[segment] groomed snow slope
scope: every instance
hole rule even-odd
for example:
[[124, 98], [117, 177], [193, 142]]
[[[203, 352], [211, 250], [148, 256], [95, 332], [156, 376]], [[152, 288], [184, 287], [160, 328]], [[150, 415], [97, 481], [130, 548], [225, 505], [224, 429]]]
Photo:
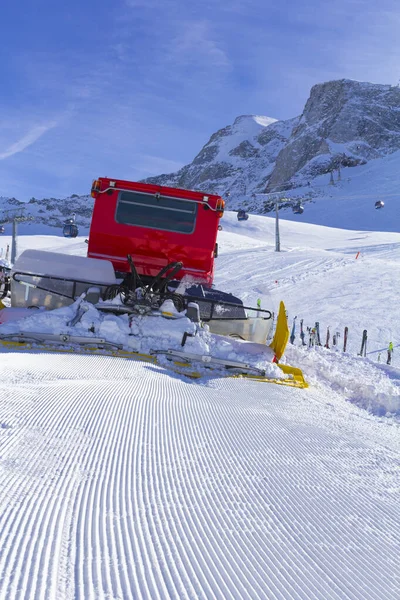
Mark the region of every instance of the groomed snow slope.
[[348, 405], [334, 393], [324, 399], [318, 390], [303, 391], [234, 380], [216, 380], [201, 384], [191, 383], [148, 365], [106, 357], [21, 354], [13, 352], [2, 356], [3, 384], [1, 447], [1, 589], [3, 598], [261, 598], [398, 599], [400, 576], [399, 442], [394, 429]]
[[[121, 599], [129, 598], [396, 599], [400, 596], [400, 377], [396, 347], [392, 366], [376, 362], [377, 356], [356, 357], [363, 327], [372, 328], [369, 351], [385, 345], [388, 330], [396, 346], [400, 337], [394, 301], [400, 290], [394, 269], [399, 252], [395, 234], [361, 234], [287, 222], [281, 222], [282, 254], [273, 252], [273, 220], [259, 217], [240, 224], [229, 213], [222, 223], [216, 285], [238, 293], [245, 299], [261, 298], [265, 309], [284, 298], [291, 318], [296, 314], [308, 325], [317, 320], [333, 327], [350, 326], [349, 353], [301, 348], [298, 337], [288, 351], [288, 361], [303, 368], [312, 386], [306, 391], [234, 379], [215, 379], [193, 382], [152, 365], [110, 357], [43, 354], [15, 350], [2, 353], [0, 421], [0, 598]], [[32, 246], [83, 254], [87, 248], [82, 239], [37, 238], [20, 239], [19, 250]], [[386, 298], [382, 321], [375, 309]]]

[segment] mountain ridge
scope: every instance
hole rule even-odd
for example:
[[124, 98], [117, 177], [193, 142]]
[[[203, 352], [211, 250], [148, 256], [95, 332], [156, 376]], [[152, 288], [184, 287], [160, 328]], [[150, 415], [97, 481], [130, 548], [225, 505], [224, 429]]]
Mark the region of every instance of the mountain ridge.
[[[241, 207], [258, 214], [268, 214], [279, 201], [285, 218], [293, 218], [290, 209], [291, 204], [302, 202], [306, 209], [303, 220], [320, 219], [319, 223], [348, 228], [365, 227], [366, 221], [360, 218], [358, 204], [355, 203], [348, 221], [333, 218], [331, 206], [321, 200], [331, 199], [333, 203], [359, 192], [353, 177], [364, 177], [363, 173], [367, 173], [368, 189], [381, 196], [390, 195], [393, 202], [398, 204], [400, 197], [396, 195], [399, 183], [400, 152], [400, 87], [341, 79], [313, 85], [301, 115], [285, 120], [259, 115], [239, 115], [232, 123], [211, 134], [208, 141], [190, 163], [175, 172], [148, 178], [142, 181], [220, 194], [227, 200], [227, 209], [236, 210]], [[89, 228], [94, 199], [89, 195], [79, 196], [75, 194], [61, 200], [53, 198], [38, 200], [33, 198], [25, 204], [14, 198], [0, 198], [0, 217], [8, 209], [23, 208], [35, 223], [61, 229], [64, 220], [75, 211], [79, 227]], [[388, 232], [400, 226], [397, 210], [382, 225]], [[321, 212], [324, 207], [329, 219]], [[369, 222], [374, 225], [372, 216]]]

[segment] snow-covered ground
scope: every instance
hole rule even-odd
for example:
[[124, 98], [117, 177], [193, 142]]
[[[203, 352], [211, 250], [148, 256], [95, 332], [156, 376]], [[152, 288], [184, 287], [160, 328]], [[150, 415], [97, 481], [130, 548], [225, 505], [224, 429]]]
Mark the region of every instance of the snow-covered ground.
[[[276, 310], [281, 299], [285, 300], [290, 324], [295, 316], [307, 327], [319, 321], [324, 342], [327, 327], [340, 333], [338, 348], [303, 348], [297, 326], [295, 342], [287, 348], [286, 360], [302, 369], [311, 387], [301, 390], [235, 379], [208, 378], [196, 382], [154, 365], [119, 358], [12, 350], [2, 352], [0, 419], [0, 598], [121, 599], [129, 598], [394, 599], [400, 598], [400, 325], [398, 317], [400, 234], [342, 230], [281, 220], [281, 253], [274, 252], [274, 219], [251, 216], [247, 222], [238, 223], [235, 214], [226, 213], [221, 225], [215, 286], [235, 293], [248, 303], [261, 297], [262, 307]], [[18, 249], [35, 248], [86, 255], [85, 239], [67, 240], [53, 236], [20, 236]], [[367, 358], [358, 356], [363, 329], [368, 329]], [[391, 340], [395, 347], [391, 366], [386, 365], [386, 348]], [[350, 328], [347, 353], [342, 352], [344, 326]], [[3, 236], [3, 247], [11, 241]]]
[[[399, 172], [400, 150], [381, 158], [372, 160], [362, 166], [341, 168], [340, 179], [337, 171], [334, 176], [334, 185], [330, 185], [330, 172], [313, 179], [308, 187], [306, 178], [302, 180], [302, 186], [279, 194], [278, 197], [312, 198], [304, 202], [305, 211], [301, 216], [293, 214], [291, 209], [281, 209], [285, 219], [339, 228], [343, 227], [367, 231], [372, 230], [376, 231], [399, 232], [399, 209], [400, 205], [399, 180]], [[376, 211], [375, 206], [376, 201], [384, 201], [384, 208]], [[259, 202], [266, 198], [273, 198], [277, 196], [272, 194], [266, 196], [261, 194], [257, 196]], [[324, 155], [318, 158], [323, 162], [328, 156]], [[335, 151], [342, 151], [338, 147]]]

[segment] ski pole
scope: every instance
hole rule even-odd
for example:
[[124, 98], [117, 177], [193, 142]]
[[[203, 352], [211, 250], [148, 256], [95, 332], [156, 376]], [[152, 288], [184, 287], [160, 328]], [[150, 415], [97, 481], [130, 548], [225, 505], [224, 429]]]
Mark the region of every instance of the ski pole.
[[347, 346], [348, 333], [348, 329], [347, 325], [344, 329], [343, 347], [343, 352], [346, 352]]
[[293, 344], [295, 339], [295, 327], [297, 316], [295, 316], [293, 322], [291, 334], [290, 336], [290, 340], [291, 344]]
[[328, 326], [327, 330], [326, 339], [325, 348], [329, 349], [330, 345], [329, 347], [330, 333], [330, 326]]
[[361, 356], [366, 356], [367, 337], [367, 329], [363, 330], [362, 340], [361, 347], [360, 351], [358, 355]]
[[304, 342], [305, 336], [305, 334], [303, 328], [303, 319], [301, 319], [300, 322], [300, 336], [302, 343], [303, 346], [306, 345], [305, 340]]
[[319, 322], [317, 322], [315, 323], [316, 337], [316, 344], [319, 346], [323, 345], [321, 343], [320, 337]]

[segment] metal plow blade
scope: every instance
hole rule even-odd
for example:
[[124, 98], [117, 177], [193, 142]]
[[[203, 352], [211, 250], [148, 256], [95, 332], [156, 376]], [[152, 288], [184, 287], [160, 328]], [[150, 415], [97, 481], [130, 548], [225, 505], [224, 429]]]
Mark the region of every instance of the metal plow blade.
[[[304, 389], [309, 387], [309, 385], [306, 381], [302, 372], [301, 369], [287, 365], [276, 364], [285, 374], [290, 375], [290, 378], [284, 379], [269, 379], [265, 377], [261, 378], [255, 375], [242, 375], [242, 377], [268, 383], [275, 383], [279, 385], [282, 385]], [[238, 374], [237, 377], [241, 377]]]
[[[287, 365], [276, 364], [287, 377], [281, 379], [268, 377], [264, 370], [255, 367], [245, 363], [217, 358], [209, 355], [202, 355], [187, 353], [182, 351], [168, 350], [155, 352], [152, 354], [163, 355], [170, 360], [173, 365], [172, 369], [176, 372], [187, 376], [191, 378], [200, 379], [206, 375], [204, 367], [213, 374], [224, 377], [243, 378], [250, 379], [256, 381], [306, 389], [309, 385], [305, 380], [302, 371], [298, 368]], [[197, 365], [201, 366], [203, 371], [190, 370]]]
[[48, 352], [92, 355], [111, 356], [152, 363], [157, 365], [157, 358], [147, 354], [124, 350], [117, 345], [108, 343], [98, 345], [94, 345], [93, 339], [90, 343], [85, 342], [83, 343], [67, 341], [47, 341], [49, 342], [34, 340], [35, 333], [32, 337], [24, 336], [25, 339], [17, 339], [17, 335], [12, 336], [12, 339], [0, 339], [0, 349], [6, 350], [24, 350], [36, 352]]
[[[102, 338], [92, 338], [84, 336], [56, 335], [30, 332], [21, 334], [14, 334], [0, 339], [0, 347], [6, 350], [24, 350], [48, 352], [57, 352], [111, 356], [146, 362], [169, 368], [174, 372], [193, 379], [199, 379], [207, 376], [245, 378], [256, 381], [301, 388], [308, 388], [307, 384], [300, 369], [286, 365], [276, 364], [287, 377], [281, 379], [268, 377], [264, 370], [242, 362], [222, 359], [208, 355], [193, 354], [177, 350], [163, 350], [153, 351], [149, 354], [141, 353], [125, 350], [119, 345], [110, 343]], [[165, 356], [169, 362], [159, 360], [159, 356]]]

